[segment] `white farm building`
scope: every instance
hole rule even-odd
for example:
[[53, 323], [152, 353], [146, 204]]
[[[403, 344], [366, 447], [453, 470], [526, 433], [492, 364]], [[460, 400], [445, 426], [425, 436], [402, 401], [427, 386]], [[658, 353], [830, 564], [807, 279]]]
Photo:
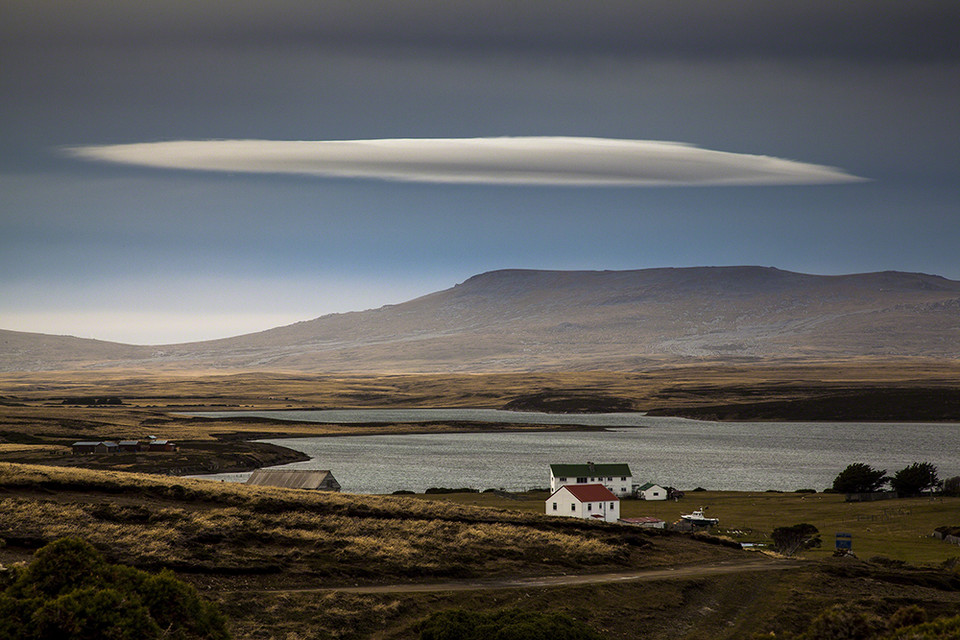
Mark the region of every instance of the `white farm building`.
[[667, 490], [662, 486], [652, 483], [645, 483], [637, 488], [637, 494], [640, 499], [647, 500], [666, 500], [668, 496]]
[[602, 485], [597, 484], [587, 485], [568, 485], [562, 486], [547, 499], [545, 505], [545, 511], [547, 515], [553, 515], [586, 519], [594, 519], [609, 522], [618, 522], [620, 514], [620, 502], [619, 498]]
[[630, 495], [632, 488], [632, 474], [628, 464], [621, 463], [609, 464], [596, 464], [589, 462], [585, 464], [550, 464], [551, 476], [550, 492], [555, 492], [563, 486], [599, 484], [605, 487], [614, 494], [621, 497]]

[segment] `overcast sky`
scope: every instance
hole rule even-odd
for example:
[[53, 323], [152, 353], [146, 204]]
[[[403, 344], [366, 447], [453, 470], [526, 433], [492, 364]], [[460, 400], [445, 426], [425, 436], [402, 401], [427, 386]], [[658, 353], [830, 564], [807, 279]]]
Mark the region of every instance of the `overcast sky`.
[[[500, 268], [601, 269], [750, 264], [823, 274], [887, 270], [920, 271], [960, 280], [960, 3], [886, 0], [806, 1], [629, 0], [604, 2], [410, 0], [401, 2], [215, 1], [0, 1], [0, 327], [140, 343], [161, 343], [240, 334], [336, 312], [381, 306], [451, 286], [478, 272]], [[491, 153], [491, 140], [461, 144], [459, 139], [543, 138], [559, 145], [545, 156], [541, 140]], [[578, 162], [579, 138], [609, 139], [631, 156], [614, 157], [593, 143]], [[245, 141], [244, 154], [204, 165], [223, 140]], [[382, 140], [372, 156], [362, 147], [313, 142]], [[290, 160], [290, 141], [308, 141], [309, 157]], [[122, 149], [126, 158], [104, 158], [104, 148]]]

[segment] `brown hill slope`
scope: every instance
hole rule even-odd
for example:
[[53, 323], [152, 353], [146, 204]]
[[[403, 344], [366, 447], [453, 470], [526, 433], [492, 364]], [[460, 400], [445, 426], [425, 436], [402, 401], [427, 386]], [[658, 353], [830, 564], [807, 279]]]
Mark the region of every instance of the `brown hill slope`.
[[845, 358], [858, 356], [960, 358], [960, 282], [925, 274], [889, 272], [837, 276], [815, 276], [759, 267], [708, 267], [604, 272], [504, 270], [477, 275], [454, 287], [401, 304], [368, 311], [331, 315], [258, 333], [219, 340], [158, 347], [141, 347], [12, 332], [0, 333], [0, 369], [9, 370], [97, 366], [208, 367], [316, 371], [485, 371], [555, 369], [630, 369], [656, 362], [680, 362], [691, 359], [744, 360], [763, 358]]

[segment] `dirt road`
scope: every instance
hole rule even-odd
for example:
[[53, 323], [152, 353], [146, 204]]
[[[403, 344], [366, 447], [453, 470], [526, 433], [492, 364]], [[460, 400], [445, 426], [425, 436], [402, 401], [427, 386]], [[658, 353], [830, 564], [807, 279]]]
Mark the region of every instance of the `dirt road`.
[[528, 578], [464, 581], [453, 581], [437, 583], [326, 587], [264, 590], [271, 593], [340, 592], [344, 593], [371, 594], [465, 591], [534, 588], [545, 588], [561, 586], [601, 584], [623, 582], [639, 582], [678, 579], [689, 579], [697, 577], [749, 572], [789, 570], [802, 566], [801, 562], [771, 559], [764, 557], [745, 561], [733, 560], [703, 565], [691, 565], [616, 573], [560, 575]]

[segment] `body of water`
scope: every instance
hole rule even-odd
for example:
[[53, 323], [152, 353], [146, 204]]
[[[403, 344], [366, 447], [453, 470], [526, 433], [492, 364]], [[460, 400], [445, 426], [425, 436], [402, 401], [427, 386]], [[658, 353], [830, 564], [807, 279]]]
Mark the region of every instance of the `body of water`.
[[[960, 425], [937, 423], [873, 423], [715, 422], [644, 416], [637, 413], [564, 415], [478, 410], [374, 410], [215, 412], [189, 414], [210, 417], [252, 416], [303, 421], [350, 423], [439, 421], [463, 420], [498, 423], [577, 424], [608, 427], [607, 431], [384, 435], [278, 439], [265, 441], [305, 452], [311, 460], [281, 467], [293, 469], [330, 469], [347, 493], [389, 493], [399, 489], [421, 491], [432, 486], [519, 489], [549, 486], [550, 463], [625, 462], [630, 465], [636, 483], [651, 482], [688, 490], [700, 486], [713, 490], [766, 490], [825, 489], [842, 469], [852, 462], [863, 462], [892, 473], [914, 462], [930, 461], [938, 467], [941, 478], [960, 475]], [[250, 474], [217, 474], [206, 478], [242, 481]]]

